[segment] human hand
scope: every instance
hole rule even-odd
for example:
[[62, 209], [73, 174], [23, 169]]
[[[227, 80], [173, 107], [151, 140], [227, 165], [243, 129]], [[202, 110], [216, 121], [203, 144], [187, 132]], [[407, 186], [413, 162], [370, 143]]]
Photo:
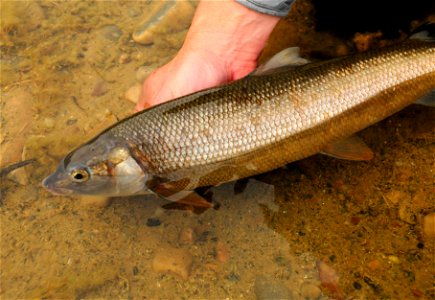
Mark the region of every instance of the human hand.
[[182, 48], [172, 61], [153, 72], [144, 82], [140, 99], [136, 107], [137, 111], [201, 90], [223, 84], [243, 77], [250, 73], [256, 66], [256, 61], [279, 18], [255, 12], [233, 1], [201, 1], [197, 8], [193, 21]]
[[[211, 54], [203, 53], [200, 51], [180, 51], [175, 58], [167, 64], [151, 73], [142, 86], [142, 93], [135, 110], [138, 111], [200, 90], [220, 85], [235, 79], [235, 77], [229, 71], [225, 63], [222, 59]], [[248, 67], [244, 73], [248, 73], [252, 70]]]

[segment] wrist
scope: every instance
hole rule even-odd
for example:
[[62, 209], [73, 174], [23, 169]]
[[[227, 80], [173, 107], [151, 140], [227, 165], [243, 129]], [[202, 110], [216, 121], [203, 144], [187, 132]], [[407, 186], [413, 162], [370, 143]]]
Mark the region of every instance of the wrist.
[[279, 20], [279, 17], [259, 13], [249, 9], [232, 0], [230, 1], [201, 1], [198, 6], [184, 45], [182, 50], [189, 51], [203, 51], [208, 54], [216, 56], [225, 63], [228, 70], [233, 75], [233, 79], [237, 79], [245, 75], [256, 66], [256, 60], [264, 47], [271, 32]]

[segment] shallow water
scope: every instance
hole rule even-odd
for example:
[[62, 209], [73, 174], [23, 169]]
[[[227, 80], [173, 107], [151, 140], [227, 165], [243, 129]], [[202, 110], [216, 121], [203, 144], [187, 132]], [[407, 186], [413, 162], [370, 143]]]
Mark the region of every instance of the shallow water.
[[[160, 16], [159, 2], [2, 2], [1, 80], [2, 106], [1, 126], [2, 166], [25, 159], [36, 158], [37, 162], [1, 180], [1, 299], [33, 298], [153, 298], [250, 299], [281, 298], [310, 299], [347, 298], [434, 299], [433, 279], [435, 275], [434, 242], [424, 231], [423, 224], [429, 214], [434, 213], [434, 196], [435, 110], [426, 107], [412, 106], [392, 117], [359, 133], [375, 153], [375, 159], [369, 162], [348, 162], [318, 155], [249, 180], [243, 192], [238, 194], [240, 184], [229, 183], [213, 189], [214, 199], [221, 207], [196, 214], [190, 210], [162, 209], [167, 202], [154, 196], [111, 199], [111, 203], [51, 195], [40, 186], [41, 180], [51, 172], [64, 155], [106, 127], [131, 113], [134, 105], [123, 99], [125, 90], [137, 81], [138, 67], [145, 74], [169, 60], [182, 44], [186, 25], [173, 26], [168, 33], [165, 18], [157, 19], [153, 44], [143, 45], [133, 42], [131, 36], [150, 13]], [[327, 53], [343, 52], [344, 44], [328, 35], [309, 31], [313, 20], [305, 20], [311, 9], [304, 1], [274, 36], [294, 30], [291, 42], [319, 50], [328, 37]], [[265, 52], [273, 52], [273, 41]]]

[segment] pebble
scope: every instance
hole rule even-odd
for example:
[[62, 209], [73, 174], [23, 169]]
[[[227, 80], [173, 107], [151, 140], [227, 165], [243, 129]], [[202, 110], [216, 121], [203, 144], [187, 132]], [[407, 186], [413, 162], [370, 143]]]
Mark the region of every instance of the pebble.
[[429, 239], [435, 239], [435, 213], [431, 213], [423, 217], [422, 225], [423, 229], [424, 236], [428, 238]]
[[121, 64], [125, 64], [131, 61], [131, 57], [128, 54], [124, 53], [123, 54], [122, 53], [118, 59], [118, 63]]
[[51, 118], [44, 118], [44, 123], [45, 127], [49, 129], [54, 128], [55, 124], [55, 120]]
[[134, 103], [136, 103], [140, 100], [139, 99], [141, 92], [141, 84], [135, 84], [126, 91], [124, 95], [125, 99]]
[[317, 285], [310, 283], [304, 283], [301, 285], [300, 292], [301, 294], [304, 299], [309, 300], [315, 300], [319, 298], [322, 294], [321, 290]]
[[224, 263], [225, 263], [230, 259], [230, 255], [227, 247], [222, 242], [218, 242], [216, 246], [216, 257], [217, 261]]
[[409, 196], [409, 200], [401, 202], [399, 205], [398, 215], [400, 220], [401, 220], [406, 223], [411, 224], [416, 224], [416, 216], [413, 210], [413, 207]]
[[237, 274], [233, 272], [229, 273], [226, 277], [226, 279], [233, 282], [237, 282], [240, 281], [240, 275]]
[[320, 261], [318, 262], [317, 263], [317, 267], [319, 274], [319, 278], [323, 287], [336, 298], [344, 298], [344, 294], [340, 287], [338, 283], [338, 276], [335, 270], [325, 262], [324, 261]]
[[282, 283], [278, 281], [270, 279], [265, 276], [257, 276], [255, 280], [254, 287], [254, 292], [257, 300], [285, 299], [295, 299], [291, 291]]
[[193, 229], [188, 227], [184, 227], [180, 232], [178, 240], [180, 244], [185, 245], [191, 245], [194, 243], [195, 239], [195, 234]]
[[400, 259], [396, 256], [392, 255], [389, 255], [388, 258], [389, 261], [395, 264], [399, 264], [400, 263]]
[[137, 266], [135, 266], [132, 268], [132, 272], [134, 276], [135, 275], [139, 274], [139, 270]]
[[156, 227], [161, 225], [161, 221], [159, 219], [155, 218], [148, 218], [146, 224], [149, 227]]
[[95, 84], [92, 92], [91, 95], [97, 97], [101, 96], [107, 93], [108, 91], [107, 84], [102, 80], [98, 80]]
[[367, 266], [371, 271], [376, 271], [381, 265], [380, 261], [376, 259], [372, 260], [367, 264]]
[[356, 280], [353, 284], [353, 287], [358, 290], [360, 290], [362, 287], [362, 285], [357, 281]]
[[98, 33], [103, 37], [108, 40], [115, 42], [116, 41], [121, 37], [123, 33], [121, 29], [117, 26], [112, 24], [110, 25], [106, 25], [98, 29]]
[[396, 204], [400, 201], [404, 201], [408, 199], [407, 198], [408, 194], [404, 192], [396, 190], [392, 190], [385, 195], [385, 199], [391, 204], [395, 205]]
[[152, 267], [155, 272], [160, 272], [164, 273], [168, 272], [177, 275], [183, 279], [187, 280], [190, 274], [192, 264], [193, 260], [192, 256], [187, 250], [174, 248], [167, 248], [163, 249], [160, 249], [154, 258], [152, 262]]

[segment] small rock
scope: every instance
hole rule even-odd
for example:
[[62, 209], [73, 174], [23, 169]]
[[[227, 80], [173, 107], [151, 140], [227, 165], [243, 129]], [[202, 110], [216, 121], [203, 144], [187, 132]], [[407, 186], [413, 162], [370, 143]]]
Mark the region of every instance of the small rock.
[[226, 279], [233, 282], [237, 282], [240, 281], [240, 275], [237, 274], [233, 272], [229, 273], [226, 277]]
[[398, 257], [393, 255], [389, 255], [388, 258], [389, 261], [395, 264], [399, 264], [400, 262], [399, 258]]
[[422, 221], [423, 232], [426, 237], [430, 239], [435, 239], [435, 213], [431, 213], [423, 217], [423, 223]]
[[360, 223], [361, 219], [360, 217], [356, 216], [352, 216], [351, 219], [351, 224], [356, 225], [358, 225]]
[[398, 213], [399, 219], [406, 223], [411, 224], [416, 224], [416, 216], [413, 210], [412, 204], [410, 203], [410, 199], [409, 201], [405, 201], [400, 203]]
[[146, 223], [147, 226], [150, 227], [156, 227], [161, 225], [161, 221], [159, 219], [155, 218], [148, 218], [147, 222]]
[[216, 248], [216, 258], [219, 262], [226, 263], [230, 258], [230, 256], [229, 252], [227, 248], [223, 243], [219, 242], [218, 241]]
[[400, 201], [404, 201], [409, 200], [406, 198], [409, 198], [407, 193], [397, 190], [392, 190], [385, 195], [385, 199], [391, 204], [395, 205]]
[[358, 290], [360, 290], [362, 287], [362, 285], [357, 281], [356, 280], [353, 284], [353, 287]]
[[139, 274], [139, 270], [137, 266], [134, 266], [132, 270], [133, 275], [135, 275]]
[[160, 249], [154, 258], [152, 263], [152, 267], [154, 271], [159, 272], [169, 272], [179, 276], [183, 279], [187, 280], [189, 276], [193, 260], [192, 255], [187, 251], [183, 249], [171, 248], [167, 248], [165, 249]]
[[317, 262], [317, 267], [319, 274], [319, 278], [323, 287], [329, 292], [331, 293], [333, 297], [341, 299], [344, 298], [344, 294], [338, 283], [338, 277], [336, 271], [324, 261], [321, 261]]
[[94, 85], [94, 86], [93, 90], [91, 94], [93, 96], [98, 97], [103, 95], [107, 93], [108, 89], [106, 84], [104, 81], [100, 80]]
[[91, 196], [81, 196], [80, 199], [80, 204], [85, 207], [90, 207], [103, 208], [108, 206], [109, 205], [110, 205], [111, 200], [109, 197]]
[[376, 259], [372, 260], [367, 264], [367, 266], [371, 271], [375, 271], [378, 270], [381, 265], [380, 261]]
[[66, 121], [66, 125], [68, 126], [75, 125], [73, 124], [77, 123], [77, 119], [71, 118]]
[[103, 37], [108, 40], [113, 41], [117, 41], [122, 35], [122, 31], [118, 26], [111, 24], [113, 25], [106, 25], [98, 29], [98, 33]]
[[270, 279], [265, 276], [257, 276], [255, 280], [254, 288], [254, 292], [257, 300], [285, 299], [294, 299], [292, 292], [281, 282]]
[[47, 127], [49, 129], [54, 128], [55, 124], [55, 120], [51, 118], [44, 118], [44, 123], [45, 127]]
[[139, 99], [141, 92], [141, 87], [143, 87], [139, 84], [135, 84], [126, 91], [124, 96], [125, 98], [126, 99], [134, 103], [136, 103], [140, 100]]
[[311, 300], [315, 300], [319, 298], [322, 294], [321, 290], [317, 285], [310, 283], [304, 283], [301, 285], [300, 292], [301, 294], [304, 299]]
[[179, 243], [183, 245], [190, 245], [194, 243], [195, 237], [194, 229], [186, 227], [181, 230], [179, 236]]
[[131, 57], [128, 54], [124, 53], [123, 54], [122, 53], [118, 59], [118, 63], [121, 64], [125, 64], [131, 61]]

